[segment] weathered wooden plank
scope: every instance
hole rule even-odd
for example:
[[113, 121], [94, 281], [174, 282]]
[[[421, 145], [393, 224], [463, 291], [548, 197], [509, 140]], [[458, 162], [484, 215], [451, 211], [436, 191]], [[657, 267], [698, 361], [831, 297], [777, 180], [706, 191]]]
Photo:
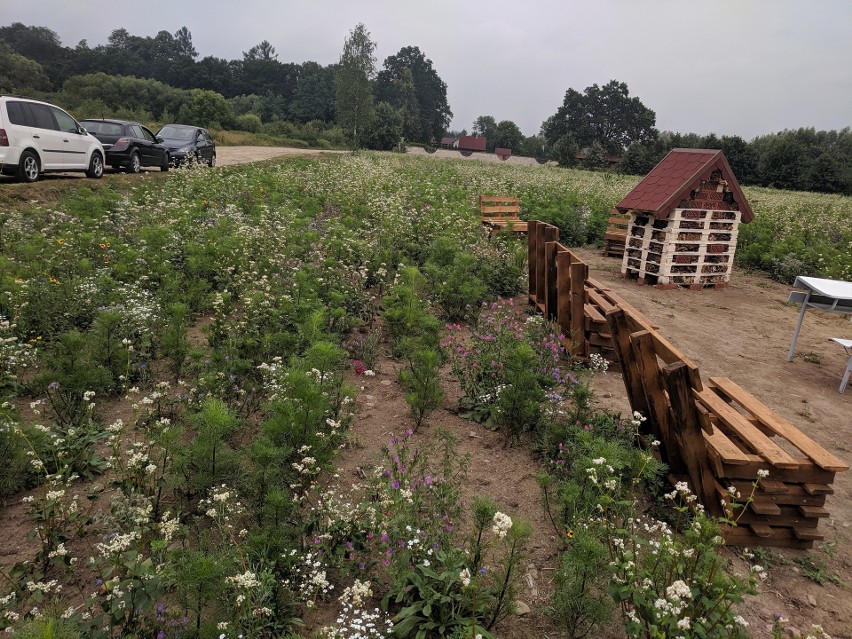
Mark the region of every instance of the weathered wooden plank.
[[813, 483], [806, 482], [801, 485], [804, 491], [811, 495], [829, 495], [834, 494], [834, 490], [830, 485]]
[[593, 332], [588, 334], [587, 340], [590, 345], [607, 347], [614, 348], [612, 336], [608, 334], [602, 333]]
[[799, 465], [791, 456], [750, 423], [744, 416], [735, 410], [720, 397], [709, 391], [695, 391], [695, 397], [703, 403], [710, 410], [718, 416], [719, 422], [732, 431], [752, 450], [756, 452], [774, 466], [781, 468], [795, 468]]
[[606, 314], [615, 349], [622, 372], [622, 377], [630, 405], [632, 410], [639, 412], [648, 419], [640, 427], [644, 435], [653, 435], [656, 431], [644, 392], [636, 358], [629, 340], [630, 334], [624, 309], [618, 308]]
[[770, 466], [761, 456], [747, 454], [748, 463], [742, 464], [729, 464], [720, 460], [720, 466], [717, 476], [732, 479], [738, 479], [755, 480], [758, 470], [769, 470], [768, 478], [786, 482], [828, 484], [833, 483], [835, 473], [816, 466], [812, 461], [805, 457], [794, 457], [798, 463], [797, 468], [778, 468]]
[[759, 483], [759, 490], [767, 494], [792, 494], [792, 486], [779, 481], [767, 479], [761, 479]]
[[[776, 547], [806, 550], [812, 548], [814, 539], [805, 539], [794, 536], [794, 528], [777, 528], [766, 526], [769, 530], [768, 536], [764, 535], [759, 536], [753, 533], [750, 526], [722, 527], [723, 536], [727, 545], [736, 546], [755, 546]], [[817, 534], [816, 541], [824, 537]], [[765, 531], [765, 527], [758, 530]]]
[[772, 530], [770, 526], [763, 524], [751, 524], [749, 527], [752, 533], [758, 537], [767, 538], [771, 536]]
[[584, 304], [584, 315], [589, 319], [591, 323], [600, 324], [606, 324], [606, 318], [600, 312], [597, 308], [590, 304]]
[[724, 515], [719, 501], [716, 497], [716, 484], [709, 461], [703, 435], [691, 390], [687, 367], [684, 363], [678, 362], [664, 367], [662, 371], [673, 415], [679, 425], [674, 434], [680, 445], [680, 453], [686, 466], [694, 492], [709, 514], [718, 517]]
[[821, 506], [799, 505], [798, 509], [802, 516], [808, 518], [826, 518], [830, 516], [830, 512]]
[[506, 213], [511, 214], [505, 217], [516, 217], [520, 212], [520, 207], [516, 204], [501, 205], [496, 205], [480, 206], [480, 212], [481, 216], [486, 216], [506, 214]]
[[683, 473], [687, 471], [675, 434], [668, 400], [666, 396], [664, 382], [654, 350], [653, 339], [649, 331], [640, 331], [629, 336], [629, 340], [634, 352], [641, 382], [660, 442], [660, 453], [664, 462], [668, 464], [672, 473]]
[[821, 519], [814, 517], [805, 517], [798, 510], [798, 506], [790, 506], [780, 505], [778, 514], [760, 514], [753, 511], [751, 507], [736, 509], [734, 510], [733, 519], [740, 524], [763, 523], [776, 527], [784, 527], [817, 528]]
[[816, 529], [793, 527], [792, 530], [795, 537], [800, 540], [807, 541], [821, 541], [826, 537]]
[[716, 431], [712, 424], [711, 415], [704, 407], [697, 403], [696, 404], [696, 408], [698, 412], [699, 422], [703, 430], [709, 435], [713, 435]]
[[577, 344], [574, 352], [574, 356], [585, 357], [589, 354], [588, 344], [584, 335], [586, 297], [584, 283], [588, 274], [588, 266], [582, 262], [572, 262], [569, 267], [570, 272], [571, 320], [571, 335], [579, 335], [582, 339], [574, 340]]
[[544, 254], [545, 244], [547, 240], [545, 232], [550, 225], [540, 223], [535, 228], [537, 236], [536, 241], [536, 271], [535, 275], [536, 283], [535, 287], [536, 297], [536, 303], [540, 304], [543, 300], [545, 294], [544, 281], [544, 273], [546, 266]]
[[557, 315], [557, 253], [560, 245], [556, 242], [547, 242], [545, 246], [545, 259], [546, 263], [545, 276], [545, 310], [544, 315], [547, 320], [556, 319]]
[[586, 291], [590, 302], [604, 314], [616, 307], [617, 306], [613, 304], [591, 286], [587, 286]]
[[[719, 457], [723, 464], [740, 465], [744, 465], [749, 463], [749, 457], [742, 451], [723, 433], [716, 428], [711, 435], [704, 431], [704, 439], [706, 443]], [[721, 475], [721, 473], [716, 474]]]
[[[558, 252], [556, 256], [557, 274], [557, 306], [556, 310], [558, 323], [564, 335], [572, 341], [577, 338], [582, 339], [583, 335], [575, 336], [571, 334], [571, 309], [570, 286], [571, 284], [569, 267], [570, 263], [570, 252]], [[570, 348], [568, 352], [574, 352]]]
[[815, 463], [822, 468], [836, 472], [846, 471], [850, 466], [834, 456], [813, 440], [728, 378], [722, 377], [714, 377], [710, 379], [711, 387], [715, 389], [717, 393], [734, 401], [750, 412], [768, 428], [776, 434], [784, 438], [795, 446]]
[[[797, 506], [801, 505], [821, 507], [825, 505], [827, 495], [810, 495], [803, 490], [800, 484], [783, 484], [787, 489], [783, 492], [767, 492], [763, 490], [763, 480], [754, 493], [755, 499], [764, 502], [771, 502], [778, 505]], [[721, 479], [723, 486], [731, 486], [739, 492], [745, 500], [752, 492], [752, 484], [744, 480], [733, 480]]]
[[479, 199], [480, 205], [492, 203], [500, 203], [517, 204], [520, 202], [520, 198], [516, 196], [487, 195], [481, 194]]
[[770, 501], [758, 499], [756, 495], [749, 504], [749, 508], [755, 513], [759, 515], [773, 516], [773, 517], [781, 515], [781, 508], [776, 504]]
[[536, 245], [537, 239], [537, 229], [538, 221], [532, 220], [528, 223], [528, 232], [527, 240], [528, 248], [528, 293], [531, 301], [534, 302], [536, 290], [535, 287], [536, 281], [535, 277], [537, 268], [536, 261], [537, 249]]

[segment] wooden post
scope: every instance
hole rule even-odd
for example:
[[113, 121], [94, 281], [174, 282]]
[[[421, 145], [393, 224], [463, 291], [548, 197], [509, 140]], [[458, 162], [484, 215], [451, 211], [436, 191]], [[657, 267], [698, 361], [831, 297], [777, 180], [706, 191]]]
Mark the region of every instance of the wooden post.
[[545, 300], [544, 317], [549, 320], [556, 317], [557, 311], [557, 255], [560, 245], [556, 242], [547, 242], [545, 246], [545, 261], [546, 265], [545, 274]]
[[662, 370], [668, 392], [672, 415], [677, 426], [673, 437], [680, 445], [680, 453], [688, 471], [693, 490], [709, 515], [719, 517], [724, 515], [716, 487], [716, 481], [711, 469], [707, 447], [699, 420], [687, 367], [682, 361], [665, 366]]
[[635, 354], [641, 381], [647, 401], [649, 410], [657, 430], [656, 435], [661, 442], [660, 447], [661, 459], [668, 464], [672, 474], [681, 475], [687, 473], [673, 430], [669, 403], [665, 393], [664, 383], [657, 360], [652, 335], [647, 331], [640, 331], [630, 335], [629, 339]]
[[535, 260], [536, 264], [535, 285], [535, 303], [540, 309], [544, 296], [544, 272], [545, 266], [544, 262], [545, 232], [547, 224], [541, 223], [536, 226], [536, 255]]
[[[557, 319], [560, 327], [563, 333], [568, 340], [572, 340], [570, 319], [571, 309], [571, 280], [570, 267], [571, 253], [568, 251], [557, 252]], [[571, 351], [573, 354], [573, 347]]]
[[536, 249], [537, 229], [538, 221], [532, 220], [528, 224], [528, 288], [529, 298], [531, 303], [535, 303], [536, 285]]
[[585, 327], [585, 281], [588, 276], [588, 268], [585, 263], [578, 261], [570, 264], [571, 317], [570, 322], [571, 339], [575, 345], [573, 355], [586, 358], [590, 352]]
[[637, 361], [629, 339], [630, 332], [624, 310], [617, 307], [605, 314], [608, 322], [619, 362], [625, 387], [632, 410], [640, 412], [646, 419], [641, 428], [641, 432], [645, 435], [653, 436], [656, 430], [644, 391]]

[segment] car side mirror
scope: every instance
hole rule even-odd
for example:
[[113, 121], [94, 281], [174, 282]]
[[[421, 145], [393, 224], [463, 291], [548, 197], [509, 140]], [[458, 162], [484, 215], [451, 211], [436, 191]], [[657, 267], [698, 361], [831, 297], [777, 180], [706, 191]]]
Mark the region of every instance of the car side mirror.
[[164, 141], [164, 138], [161, 136], [156, 136], [155, 138], [156, 142], [161, 143], [165, 142]]

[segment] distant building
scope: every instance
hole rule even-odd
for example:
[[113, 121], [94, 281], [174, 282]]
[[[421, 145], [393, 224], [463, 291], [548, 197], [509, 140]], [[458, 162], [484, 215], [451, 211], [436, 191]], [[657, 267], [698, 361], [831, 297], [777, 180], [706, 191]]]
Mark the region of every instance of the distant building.
[[500, 157], [501, 160], [506, 160], [510, 157], [512, 152], [510, 148], [498, 147], [495, 150], [495, 154]]
[[458, 144], [457, 148], [461, 151], [471, 151], [484, 152], [486, 149], [486, 137], [468, 136], [461, 136], [458, 140]]

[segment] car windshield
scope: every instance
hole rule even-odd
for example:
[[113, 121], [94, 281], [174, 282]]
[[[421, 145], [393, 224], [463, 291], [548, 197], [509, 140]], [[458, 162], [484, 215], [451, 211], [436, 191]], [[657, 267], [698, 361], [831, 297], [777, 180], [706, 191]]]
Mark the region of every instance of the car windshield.
[[195, 130], [191, 128], [169, 126], [165, 126], [160, 130], [159, 135], [165, 139], [186, 140], [193, 140], [195, 136]]
[[123, 134], [123, 129], [122, 125], [106, 122], [85, 121], [81, 123], [87, 131], [93, 134], [108, 135], [115, 135], [119, 136]]

